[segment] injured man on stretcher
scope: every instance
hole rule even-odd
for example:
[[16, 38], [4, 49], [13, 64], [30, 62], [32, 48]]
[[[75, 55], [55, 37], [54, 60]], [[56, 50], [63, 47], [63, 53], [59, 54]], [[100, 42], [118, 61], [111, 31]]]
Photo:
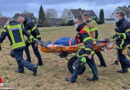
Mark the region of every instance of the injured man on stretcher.
[[65, 37], [63, 37], [59, 39], [54, 42], [47, 41], [46, 43], [47, 47], [56, 46], [67, 46], [76, 45], [76, 41], [75, 38]]
[[[60, 52], [65, 52], [72, 53], [77, 52], [78, 48], [77, 44], [76, 46], [76, 42], [75, 38], [65, 37], [63, 37], [59, 39], [54, 42], [48, 41], [46, 43], [46, 47], [41, 47], [41, 51], [45, 52], [46, 53], [57, 52], [62, 53]], [[114, 48], [114, 42], [107, 39], [103, 39], [105, 40], [101, 40], [97, 41], [97, 43], [98, 44], [94, 45], [94, 50], [97, 51], [107, 51], [113, 48]]]

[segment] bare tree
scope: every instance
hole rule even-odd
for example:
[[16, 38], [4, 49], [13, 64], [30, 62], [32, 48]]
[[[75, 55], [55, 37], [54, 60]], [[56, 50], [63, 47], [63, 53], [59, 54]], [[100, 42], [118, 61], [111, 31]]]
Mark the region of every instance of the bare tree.
[[57, 18], [58, 16], [57, 11], [54, 9], [47, 9], [46, 14], [45, 12], [46, 18]]
[[2, 13], [0, 11], [0, 17], [3, 17]]
[[70, 11], [68, 10], [70, 9], [64, 9], [64, 10], [61, 17], [64, 21], [65, 23], [69, 22], [67, 21], [68, 19], [71, 15]]

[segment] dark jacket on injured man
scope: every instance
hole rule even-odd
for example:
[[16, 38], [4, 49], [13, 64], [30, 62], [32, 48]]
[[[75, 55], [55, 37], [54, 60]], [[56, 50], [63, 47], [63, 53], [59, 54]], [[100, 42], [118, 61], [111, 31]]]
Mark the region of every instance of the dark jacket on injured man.
[[76, 45], [76, 43], [75, 38], [67, 37], [63, 37], [59, 39], [54, 42], [48, 41], [47, 40], [46, 44], [48, 47], [53, 45], [56, 46], [69, 46]]

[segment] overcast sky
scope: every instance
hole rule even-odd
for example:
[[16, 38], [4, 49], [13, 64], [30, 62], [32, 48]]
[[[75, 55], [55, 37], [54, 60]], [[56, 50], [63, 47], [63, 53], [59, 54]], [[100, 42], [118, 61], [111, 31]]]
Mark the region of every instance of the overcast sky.
[[25, 10], [29, 11], [34, 13], [37, 18], [38, 14], [38, 13], [40, 5], [43, 5], [44, 10], [46, 10], [48, 8], [53, 8], [57, 10], [59, 16], [61, 16], [62, 12], [63, 12], [64, 8], [68, 8], [68, 9], [72, 8], [76, 9], [77, 8], [81, 8], [91, 10], [89, 9], [94, 10], [97, 15], [98, 16], [99, 16], [99, 12], [101, 8], [103, 8], [105, 13], [105, 17], [108, 18], [111, 14], [116, 8], [116, 7], [121, 6], [127, 5], [126, 6], [130, 5], [130, 0], [1, 0], [0, 5], [0, 11], [3, 15], [4, 16], [10, 17], [14, 16], [15, 13], [20, 13], [24, 11]]

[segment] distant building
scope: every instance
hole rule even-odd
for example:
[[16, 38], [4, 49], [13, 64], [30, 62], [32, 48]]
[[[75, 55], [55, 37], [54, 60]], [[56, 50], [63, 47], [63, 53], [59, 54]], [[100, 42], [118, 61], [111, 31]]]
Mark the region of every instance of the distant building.
[[98, 19], [98, 18], [94, 11], [92, 10], [83, 10], [83, 13], [87, 13], [92, 19]]
[[57, 26], [61, 25], [62, 22], [63, 24], [63, 20], [60, 18], [52, 18], [48, 20], [49, 22], [49, 26]]
[[62, 17], [62, 18], [64, 21], [66, 23], [71, 20], [75, 21], [76, 18], [81, 17], [83, 13], [87, 13], [91, 18], [96, 19], [97, 19], [97, 17], [94, 11], [92, 10], [85, 10], [80, 8], [78, 9], [64, 9], [64, 11]]
[[33, 13], [25, 11], [24, 12], [20, 14], [18, 13], [15, 14], [13, 18], [16, 20], [19, 16], [22, 16], [33, 21], [35, 23], [36, 23], [36, 19]]
[[8, 25], [8, 23], [10, 19], [11, 18], [4, 17], [0, 17], [0, 28], [3, 28], [7, 23]]
[[130, 21], [130, 4], [127, 8], [127, 6], [119, 7], [117, 7], [115, 11], [114, 11], [110, 17], [111, 18], [112, 18], [116, 20], [116, 13], [119, 12], [123, 12], [125, 14], [125, 18], [129, 21]]
[[105, 24], [115, 24], [115, 20], [113, 19], [105, 19], [104, 22], [105, 20]]

